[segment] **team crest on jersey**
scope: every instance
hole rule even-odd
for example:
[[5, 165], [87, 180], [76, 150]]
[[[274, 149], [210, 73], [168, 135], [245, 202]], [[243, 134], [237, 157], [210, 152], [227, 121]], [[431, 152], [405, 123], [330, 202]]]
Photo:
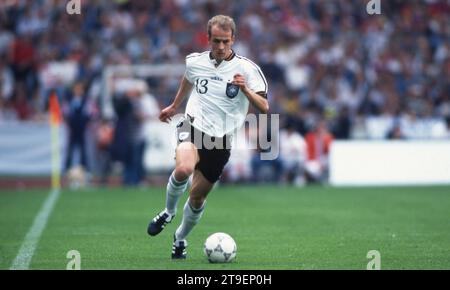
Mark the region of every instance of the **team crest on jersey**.
[[235, 85], [231, 83], [227, 83], [226, 90], [226, 94], [229, 98], [233, 99], [231, 98], [235, 98], [239, 91], [239, 86]]

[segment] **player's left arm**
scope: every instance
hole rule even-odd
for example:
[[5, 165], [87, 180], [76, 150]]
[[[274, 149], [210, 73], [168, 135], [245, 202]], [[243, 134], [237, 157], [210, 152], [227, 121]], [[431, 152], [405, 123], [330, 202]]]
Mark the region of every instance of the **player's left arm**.
[[266, 93], [264, 92], [256, 92], [252, 90], [247, 86], [247, 82], [244, 76], [243, 75], [238, 73], [239, 74], [234, 75], [234, 77], [232, 83], [240, 87], [240, 89], [245, 95], [251, 103], [263, 113], [265, 114], [268, 113], [269, 109], [269, 104], [266, 97]]

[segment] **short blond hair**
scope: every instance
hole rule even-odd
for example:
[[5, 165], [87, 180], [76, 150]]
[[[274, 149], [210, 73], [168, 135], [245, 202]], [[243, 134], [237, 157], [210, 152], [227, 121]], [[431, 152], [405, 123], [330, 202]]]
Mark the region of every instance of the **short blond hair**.
[[222, 15], [216, 15], [209, 20], [207, 25], [207, 29], [208, 37], [211, 37], [211, 32], [212, 28], [214, 25], [218, 25], [221, 29], [226, 30], [227, 30], [231, 29], [232, 33], [232, 36], [235, 36], [236, 30], [236, 25], [234, 21], [230, 16]]

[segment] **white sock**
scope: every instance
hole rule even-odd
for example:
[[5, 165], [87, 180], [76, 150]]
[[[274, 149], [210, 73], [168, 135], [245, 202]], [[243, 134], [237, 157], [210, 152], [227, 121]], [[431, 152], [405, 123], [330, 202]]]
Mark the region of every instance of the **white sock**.
[[166, 207], [165, 211], [171, 215], [173, 216], [175, 215], [177, 210], [177, 206], [180, 196], [185, 192], [188, 185], [188, 182], [189, 178], [185, 179], [185, 180], [180, 182], [175, 179], [174, 172], [172, 172], [167, 185], [166, 196]]
[[177, 240], [184, 240], [198, 222], [200, 219], [203, 213], [205, 205], [205, 202], [200, 209], [194, 209], [190, 204], [189, 199], [188, 199], [184, 206], [183, 217], [181, 224], [177, 229], [175, 233], [175, 236]]

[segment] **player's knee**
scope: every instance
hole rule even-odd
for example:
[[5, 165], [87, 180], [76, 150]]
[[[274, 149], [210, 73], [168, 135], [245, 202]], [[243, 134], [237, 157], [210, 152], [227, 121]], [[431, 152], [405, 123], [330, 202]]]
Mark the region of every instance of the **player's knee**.
[[183, 180], [187, 178], [194, 172], [195, 166], [190, 165], [186, 164], [181, 164], [177, 166], [175, 170], [175, 174], [178, 180]]
[[199, 196], [199, 197], [190, 196], [189, 199], [189, 201], [191, 205], [194, 209], [198, 209], [202, 208], [202, 207], [204, 203], [206, 198], [204, 197]]

